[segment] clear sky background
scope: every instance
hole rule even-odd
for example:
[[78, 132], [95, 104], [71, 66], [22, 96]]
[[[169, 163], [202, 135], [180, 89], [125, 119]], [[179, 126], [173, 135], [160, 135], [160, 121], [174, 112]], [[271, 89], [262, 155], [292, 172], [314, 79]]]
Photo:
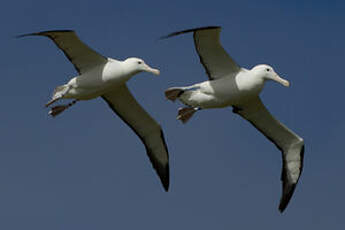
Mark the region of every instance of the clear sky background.
[[[199, 1], [176, 0], [172, 1], [90, 1], [86, 0], [34, 1], [3, 0], [0, 9], [0, 65], [1, 69], [0, 116], [0, 229], [12, 230], [27, 229], [43, 230], [140, 229], [160, 230], [185, 229], [289, 229], [338, 230], [345, 229], [344, 200], [345, 188], [344, 122], [345, 75], [343, 70], [345, 61], [345, 1], [253, 1], [249, 0]], [[277, 210], [281, 193], [281, 152], [246, 121], [231, 112], [231, 108], [200, 111], [185, 125], [175, 120], [177, 109], [182, 105], [172, 103], [164, 98], [164, 90], [169, 87], [187, 85], [206, 80], [207, 76], [196, 55], [191, 34], [159, 42], [158, 37], [174, 31], [208, 25], [222, 25], [221, 41], [224, 47], [240, 66], [249, 68], [262, 63], [271, 64], [279, 74], [291, 82], [290, 89], [272, 82], [267, 83], [261, 97], [273, 115], [305, 139], [305, 167], [293, 198], [283, 215]], [[49, 100], [53, 89], [77, 74], [74, 68], [49, 39], [38, 37], [15, 39], [14, 35], [55, 29], [75, 29], [83, 41], [102, 54], [117, 59], [135, 56], [143, 58], [148, 64], [161, 70], [159, 78], [144, 72], [130, 80], [129, 87], [139, 102], [163, 127], [170, 155], [171, 182], [169, 193], [165, 192], [145, 153], [145, 149], [137, 136], [99, 99], [79, 103], [55, 119], [49, 117], [43, 105]]]

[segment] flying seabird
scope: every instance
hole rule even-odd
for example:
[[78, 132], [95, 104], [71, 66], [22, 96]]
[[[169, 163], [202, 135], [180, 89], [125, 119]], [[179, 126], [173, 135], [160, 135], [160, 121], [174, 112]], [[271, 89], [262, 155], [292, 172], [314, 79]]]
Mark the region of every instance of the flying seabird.
[[195, 47], [200, 59], [201, 64], [203, 65], [210, 80], [185, 87], [173, 87], [166, 90], [165, 95], [168, 99], [174, 101], [178, 99], [188, 107], [179, 108], [177, 119], [185, 123], [190, 119], [195, 112], [202, 109], [217, 108], [232, 106], [234, 113], [239, 115], [248, 121], [272, 142], [273, 142], [282, 153], [283, 163], [281, 179], [282, 181], [282, 194], [279, 206], [280, 212], [283, 212], [292, 197], [302, 171], [303, 166], [304, 144], [303, 139], [273, 117], [266, 108], [260, 99], [259, 95], [263, 88], [264, 84], [267, 80], [273, 80], [289, 88], [289, 82], [278, 75], [271, 66], [262, 64], [256, 66], [249, 70], [241, 67], [229, 56], [220, 44], [220, 37], [221, 27], [214, 26], [186, 30], [172, 33], [161, 38], [163, 39], [191, 32], [193, 33]]
[[98, 97], [102, 97], [108, 105], [139, 137], [145, 146], [148, 156], [162, 183], [165, 190], [168, 191], [169, 185], [169, 158], [167, 148], [161, 127], [138, 103], [127, 88], [126, 83], [132, 76], [143, 71], [159, 75], [160, 71], [149, 66], [141, 59], [132, 57], [122, 61], [117, 60], [100, 55], [80, 40], [75, 32], [71, 30], [57, 30], [53, 31], [46, 31], [21, 35], [16, 37], [37, 36], [45, 36], [49, 38], [60, 48], [76, 69], [79, 75], [73, 78], [66, 84], [57, 87], [54, 92], [52, 98], [46, 105], [47, 107], [61, 99], [75, 99], [67, 105], [58, 105], [51, 108], [49, 114], [54, 117], [73, 105], [80, 100], [90, 100]]

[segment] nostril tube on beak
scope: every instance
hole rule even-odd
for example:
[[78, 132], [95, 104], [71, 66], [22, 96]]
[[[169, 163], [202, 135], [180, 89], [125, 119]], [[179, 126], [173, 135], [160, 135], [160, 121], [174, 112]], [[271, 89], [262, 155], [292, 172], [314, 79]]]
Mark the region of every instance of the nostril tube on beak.
[[158, 75], [160, 75], [160, 70], [156, 69], [155, 68], [153, 74]]
[[290, 86], [290, 82], [282, 78], [278, 75], [276, 75], [274, 79], [274, 80], [283, 85], [286, 87], [289, 87]]
[[160, 70], [152, 68], [148, 66], [147, 65], [146, 71], [154, 74], [155, 75], [160, 75]]

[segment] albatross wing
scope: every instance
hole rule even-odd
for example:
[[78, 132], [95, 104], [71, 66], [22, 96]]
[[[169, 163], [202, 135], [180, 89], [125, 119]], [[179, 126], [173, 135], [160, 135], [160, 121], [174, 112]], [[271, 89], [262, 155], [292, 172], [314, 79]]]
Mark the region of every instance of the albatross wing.
[[75, 32], [71, 30], [55, 30], [53, 31], [46, 31], [40, 32], [21, 35], [17, 36], [18, 38], [28, 36], [45, 36], [51, 39], [64, 53], [69, 60], [74, 66], [80, 75], [81, 74], [87, 72], [91, 68], [95, 66], [104, 64], [107, 62], [107, 58], [104, 57], [89, 47], [79, 39]]
[[282, 151], [283, 165], [281, 178], [282, 182], [282, 196], [280, 202], [279, 209], [282, 213], [288, 204], [294, 192], [303, 168], [304, 144], [304, 140], [273, 117], [265, 107], [258, 96], [257, 98], [249, 102], [248, 104], [241, 108], [234, 107], [234, 112], [240, 115], [247, 120], [272, 142]]
[[195, 47], [200, 59], [200, 61], [203, 65], [210, 80], [218, 79], [230, 75], [234, 77], [241, 69], [231, 57], [227, 53], [222, 46], [220, 42], [220, 37], [221, 27], [213, 26], [205, 27], [190, 29], [182, 31], [175, 32], [161, 38], [163, 39], [186, 33], [193, 32], [194, 41]]
[[166, 191], [168, 191], [169, 185], [169, 157], [167, 148], [161, 127], [137, 102], [130, 93], [126, 85], [123, 85], [104, 95], [102, 97], [108, 104], [113, 111], [136, 133], [144, 144], [149, 158], [150, 158], [152, 164], [158, 174], [163, 185]]

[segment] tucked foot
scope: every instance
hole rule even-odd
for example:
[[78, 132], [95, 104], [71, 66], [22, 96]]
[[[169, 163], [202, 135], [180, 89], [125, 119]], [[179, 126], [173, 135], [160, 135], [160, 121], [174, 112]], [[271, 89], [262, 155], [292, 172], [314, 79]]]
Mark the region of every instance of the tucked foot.
[[181, 108], [178, 110], [178, 114], [177, 119], [182, 121], [182, 123], [186, 123], [193, 115], [197, 110], [200, 110], [200, 108], [194, 107], [184, 107], [186, 108]]
[[50, 111], [49, 112], [49, 116], [50, 114], [53, 118], [54, 117], [61, 113], [69, 107], [68, 105], [60, 105], [52, 107]]
[[76, 100], [72, 101], [71, 103], [64, 105], [60, 105], [52, 107], [50, 111], [49, 112], [49, 116], [50, 114], [53, 118], [54, 117], [58, 115], [64, 111], [68, 108], [75, 104], [78, 101]]
[[183, 95], [184, 90], [180, 88], [174, 87], [172, 88], [170, 88], [165, 91], [165, 94], [166, 98], [172, 101], [175, 101], [182, 93]]

